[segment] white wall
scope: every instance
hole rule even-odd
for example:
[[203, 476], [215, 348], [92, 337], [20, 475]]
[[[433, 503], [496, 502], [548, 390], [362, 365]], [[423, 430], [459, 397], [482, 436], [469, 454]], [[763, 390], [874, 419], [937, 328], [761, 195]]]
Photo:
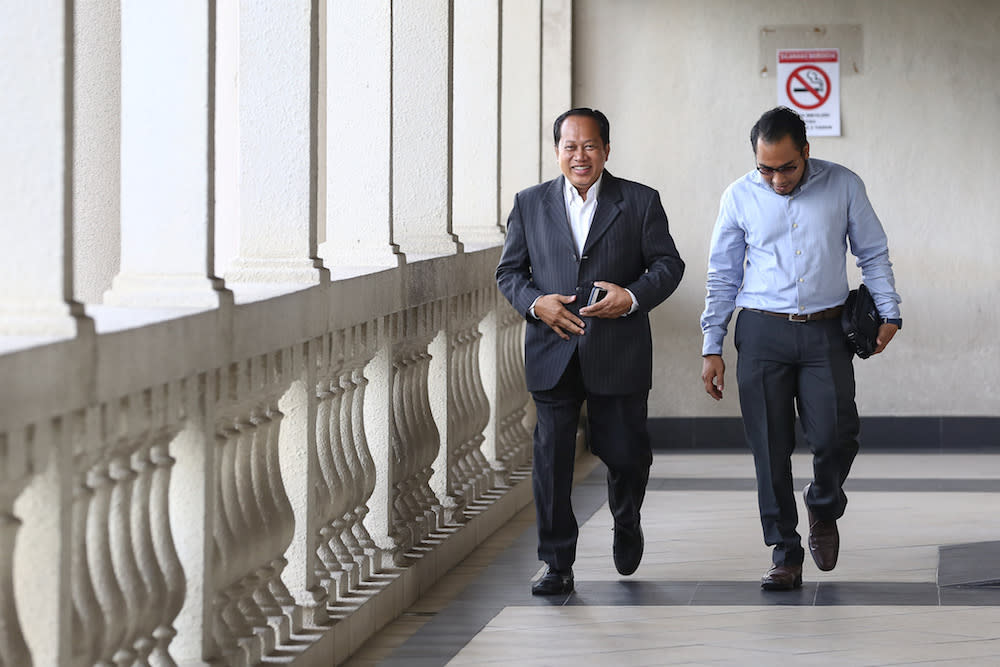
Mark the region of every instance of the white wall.
[[812, 138], [811, 155], [847, 164], [865, 180], [869, 194], [888, 234], [905, 325], [883, 357], [856, 362], [859, 408], [864, 415], [1000, 415], [1000, 267], [1000, 208], [997, 201], [1000, 124], [1000, 2], [989, 0], [775, 1], [577, 0], [574, 10], [574, 105], [600, 107], [612, 121], [610, 171], [660, 189], [676, 243], [689, 268], [678, 292], [654, 313], [655, 373], [649, 408], [651, 417], [738, 415], [732, 330], [727, 338], [728, 394], [720, 406], [705, 395], [699, 377], [701, 336], [698, 322], [703, 303], [708, 245], [723, 188], [754, 166], [747, 134], [760, 113], [776, 105], [776, 80], [758, 74], [758, 31], [764, 25], [861, 24], [864, 44], [862, 72], [841, 77], [842, 138]]

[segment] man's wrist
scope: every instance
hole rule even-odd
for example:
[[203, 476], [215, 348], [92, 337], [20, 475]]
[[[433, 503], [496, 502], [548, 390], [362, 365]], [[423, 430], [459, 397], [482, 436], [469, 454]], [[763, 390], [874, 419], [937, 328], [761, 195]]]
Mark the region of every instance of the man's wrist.
[[537, 302], [541, 297], [539, 296], [533, 301], [528, 311], [531, 317], [537, 320], [539, 319], [535, 312], [535, 306]]
[[629, 289], [625, 287], [625, 291], [631, 296], [632, 304], [630, 308], [623, 316], [627, 316], [632, 314], [638, 310], [638, 302], [636, 297], [634, 293]]

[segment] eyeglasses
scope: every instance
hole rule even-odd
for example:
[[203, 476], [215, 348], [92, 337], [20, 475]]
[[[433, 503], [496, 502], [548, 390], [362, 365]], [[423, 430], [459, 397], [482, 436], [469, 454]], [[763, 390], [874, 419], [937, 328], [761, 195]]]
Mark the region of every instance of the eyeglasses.
[[799, 164], [789, 164], [778, 167], [771, 167], [763, 165], [757, 165], [757, 170], [763, 175], [770, 176], [776, 173], [781, 174], [791, 173], [795, 171], [799, 168]]

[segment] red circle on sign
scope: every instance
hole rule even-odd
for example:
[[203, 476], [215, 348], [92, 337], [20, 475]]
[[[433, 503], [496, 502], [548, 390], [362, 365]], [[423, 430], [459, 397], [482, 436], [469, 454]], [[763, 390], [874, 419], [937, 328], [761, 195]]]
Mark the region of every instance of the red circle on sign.
[[[796, 69], [790, 74], [786, 83], [786, 94], [791, 102], [796, 106], [802, 109], [814, 109], [825, 103], [829, 98], [831, 90], [830, 79], [824, 70], [818, 67], [811, 65], [804, 65]], [[825, 89], [821, 92], [817, 92], [816, 87], [805, 80], [801, 73], [807, 70], [818, 72], [825, 84]], [[794, 92], [809, 93], [816, 98], [816, 102], [812, 104], [801, 102], [794, 97], [792, 88], [793, 80], [803, 87]]]

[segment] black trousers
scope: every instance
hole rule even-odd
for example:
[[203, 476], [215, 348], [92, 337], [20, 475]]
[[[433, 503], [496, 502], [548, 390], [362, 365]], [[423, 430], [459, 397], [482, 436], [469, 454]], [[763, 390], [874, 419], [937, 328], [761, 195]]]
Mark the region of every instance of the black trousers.
[[586, 401], [591, 450], [606, 464], [609, 506], [617, 524], [632, 525], [638, 522], [648, 480], [652, 457], [647, 425], [647, 391], [625, 395], [599, 395], [588, 392], [584, 386], [578, 356], [574, 355], [559, 382], [550, 390], [532, 392], [538, 417], [534, 433], [533, 486], [538, 532], [538, 558], [552, 567], [563, 571], [575, 563], [578, 526], [571, 504], [571, 495], [578, 423], [583, 402]]
[[755, 460], [759, 508], [765, 543], [773, 547], [774, 564], [799, 564], [805, 555], [796, 527], [798, 520], [790, 457], [795, 447], [794, 425], [796, 409], [813, 457], [813, 480], [806, 503], [818, 520], [836, 520], [843, 515], [848, 500], [842, 488], [858, 450], [859, 419], [855, 401], [853, 357], [837, 319], [798, 323], [743, 309], [738, 316], [734, 339], [738, 350], [737, 377], [746, 438]]

